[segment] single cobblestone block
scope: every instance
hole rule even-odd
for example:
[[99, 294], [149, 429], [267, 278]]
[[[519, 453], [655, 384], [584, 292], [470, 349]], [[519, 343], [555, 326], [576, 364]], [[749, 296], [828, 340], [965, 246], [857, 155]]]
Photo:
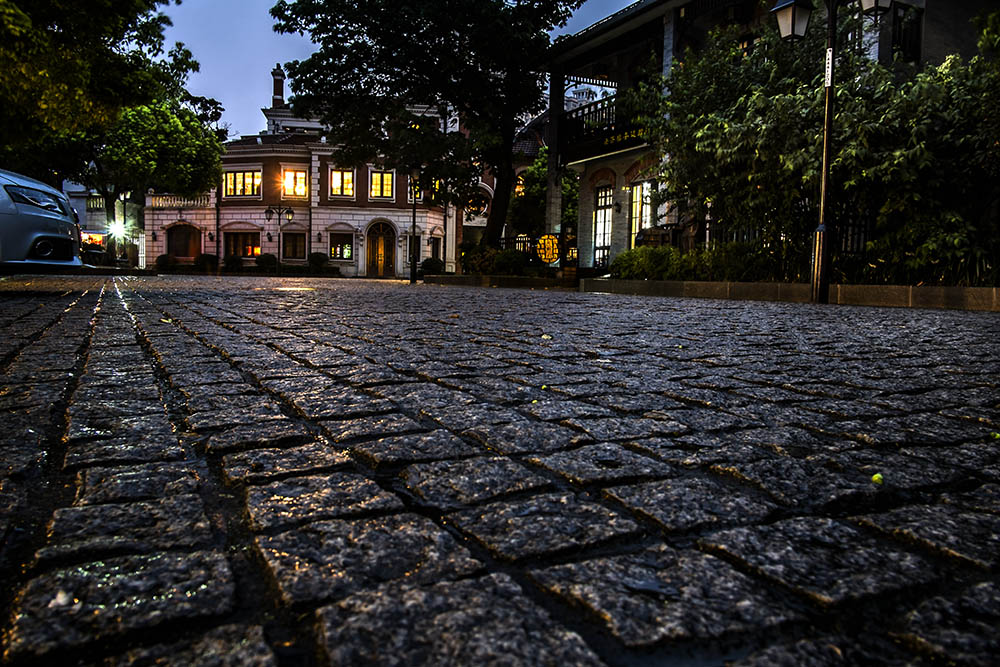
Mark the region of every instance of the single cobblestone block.
[[426, 519], [410, 513], [374, 519], [319, 521], [273, 536], [257, 535], [256, 542], [281, 591], [283, 599], [289, 603], [316, 602], [338, 599], [384, 582], [403, 579], [417, 583], [430, 583], [464, 577], [479, 570], [483, 565], [476, 560], [448, 534]]
[[543, 457], [535, 457], [527, 459], [531, 462], [559, 474], [575, 484], [587, 484], [636, 480], [675, 476], [681, 472], [678, 468], [638, 454], [613, 443], [601, 443]]
[[561, 423], [574, 428], [583, 431], [596, 441], [616, 441], [645, 438], [653, 436], [674, 436], [683, 434], [689, 430], [686, 426], [674, 421], [645, 418], [614, 418], [569, 419]]
[[112, 438], [140, 441], [148, 434], [171, 433], [173, 428], [161, 404], [155, 412], [145, 414], [125, 416], [115, 415], [100, 416], [95, 414], [90, 414], [83, 418], [75, 417], [72, 404], [69, 410], [70, 415], [66, 438], [71, 442]]
[[389, 413], [396, 409], [392, 402], [365, 394], [357, 390], [334, 386], [323, 392], [292, 395], [288, 398], [305, 417], [312, 419], [343, 419], [372, 416]]
[[882, 514], [861, 516], [852, 518], [863, 525], [870, 526], [905, 540], [931, 548], [951, 557], [957, 558], [987, 569], [1000, 565], [1000, 516], [967, 511], [948, 505], [933, 506], [919, 505], [893, 510]]
[[227, 429], [210, 437], [207, 442], [207, 450], [213, 453], [226, 453], [237, 450], [257, 448], [269, 448], [302, 444], [314, 439], [314, 435], [305, 426], [287, 419], [269, 420], [258, 423], [247, 423]]
[[348, 466], [352, 461], [342, 449], [331, 446], [324, 438], [312, 443], [285, 449], [259, 449], [223, 456], [222, 466], [225, 477], [230, 482], [260, 483], [279, 476], [323, 471]]
[[961, 445], [942, 447], [904, 447], [899, 450], [900, 454], [920, 460], [931, 461], [931, 466], [924, 466], [933, 471], [945, 471], [955, 479], [967, 479], [972, 476], [1000, 482], [1000, 442], [991, 439], [984, 442], [974, 442]]
[[866, 664], [885, 664], [883, 660], [870, 655], [854, 655], [855, 652], [846, 639], [835, 637], [814, 640], [808, 639], [799, 641], [792, 644], [780, 644], [771, 646], [731, 663], [727, 663], [727, 667], [846, 667], [859, 664], [858, 658], [863, 659]]
[[75, 470], [80, 468], [98, 466], [119, 466], [166, 461], [178, 461], [185, 458], [185, 452], [178, 442], [177, 438], [172, 429], [158, 429], [158, 430], [133, 439], [117, 438], [70, 443], [64, 461], [64, 470]]
[[945, 494], [941, 496], [941, 501], [950, 505], [964, 509], [979, 512], [985, 512], [1000, 515], [1000, 484], [988, 483], [970, 492]]
[[779, 502], [790, 507], [821, 507], [842, 502], [869, 502], [880, 491], [880, 487], [872, 482], [870, 477], [856, 471], [836, 471], [813, 462], [784, 457], [773, 456], [757, 461], [728, 465], [721, 463], [711, 466], [711, 470], [721, 474], [726, 474], [759, 487]]
[[460, 431], [468, 429], [489, 430], [499, 425], [517, 422], [523, 422], [528, 421], [521, 413], [510, 407], [503, 407], [480, 403], [449, 406], [440, 408], [431, 406], [421, 408], [421, 414], [432, 419], [448, 429], [455, 431]]
[[699, 541], [703, 547], [724, 553], [760, 573], [823, 605], [831, 605], [928, 583], [937, 577], [935, 567], [926, 559], [897, 548], [886, 540], [879, 540], [852, 526], [828, 518], [795, 518], [768, 525], [732, 529], [710, 535]]
[[219, 361], [181, 367], [185, 370], [176, 371], [169, 374], [170, 383], [179, 388], [217, 384], [237, 384], [245, 382], [244, 377], [227, 363]]
[[461, 405], [466, 405], [476, 402], [476, 398], [469, 394], [451, 389], [429, 382], [419, 382], [396, 385], [385, 385], [376, 387], [371, 390], [374, 395], [391, 401], [395, 404], [407, 410], [433, 409]]
[[511, 454], [533, 452], [548, 452], [578, 446], [590, 441], [589, 437], [565, 427], [545, 422], [523, 420], [492, 426], [482, 426], [465, 431], [464, 434], [475, 438], [492, 450], [505, 454]]
[[215, 407], [211, 403], [201, 404], [187, 416], [187, 422], [190, 428], [201, 432], [249, 424], [257, 424], [268, 421], [279, 421], [287, 419], [277, 403], [251, 395], [243, 395], [231, 396], [232, 400], [224, 403]]
[[263, 530], [292, 525], [307, 521], [344, 517], [374, 512], [384, 512], [403, 509], [403, 504], [396, 496], [383, 490], [374, 482], [360, 475], [348, 473], [336, 473], [326, 476], [297, 477], [247, 489], [247, 510], [254, 530]]
[[99, 467], [82, 470], [78, 473], [75, 505], [79, 506], [143, 500], [197, 493], [204, 482], [206, 470], [193, 463], [148, 463], [126, 467]]
[[517, 406], [518, 411], [528, 416], [545, 421], [559, 421], [567, 419], [612, 416], [613, 412], [606, 408], [593, 405], [580, 401], [545, 398]]
[[638, 647], [651, 646], [668, 640], [713, 639], [724, 635], [763, 633], [788, 621], [799, 618], [798, 614], [775, 601], [762, 587], [718, 558], [693, 551], [676, 551], [663, 544], [638, 553], [597, 559], [531, 571], [530, 575], [545, 589], [587, 610], [627, 646]]
[[689, 408], [689, 409], [649, 411], [643, 417], [672, 421], [679, 423], [691, 430], [699, 432], [732, 431], [739, 429], [748, 429], [763, 426], [762, 422], [716, 410], [704, 408]]
[[122, 655], [105, 658], [101, 664], [105, 667], [123, 667], [137, 665], [149, 665], [182, 667], [192, 665], [203, 667], [275, 667], [277, 662], [272, 651], [265, 641], [261, 626], [224, 625], [210, 631], [203, 635], [179, 642], [134, 649]]
[[719, 523], [737, 525], [755, 523], [764, 520], [777, 506], [750, 493], [738, 490], [715, 479], [703, 477], [687, 477], [605, 489], [605, 495], [620, 502], [630, 509], [654, 520], [668, 532], [689, 530], [700, 526]]
[[181, 495], [155, 500], [118, 504], [90, 505], [56, 510], [49, 528], [47, 544], [36, 552], [40, 561], [64, 558], [98, 557], [119, 553], [143, 553], [173, 549], [193, 550], [206, 547], [211, 543], [212, 536], [209, 523], [204, 513], [201, 497], [195, 495]]
[[[610, 408], [616, 411], [634, 414], [640, 414], [652, 411], [669, 412], [675, 410], [687, 408], [687, 405], [659, 394], [647, 393], [610, 393], [591, 397], [591, 401], [604, 409]], [[604, 414], [585, 414], [569, 415], [564, 418], [604, 416]], [[609, 410], [605, 414], [610, 414]]]
[[[8, 433], [0, 435], [0, 480], [9, 479], [22, 479], [38, 471], [45, 457], [44, 452], [40, 445], [40, 434], [30, 437], [24, 437], [20, 434]], [[0, 415], [1, 420], [4, 415]]]
[[504, 574], [495, 574], [480, 579], [455, 582], [443, 582], [425, 587], [390, 585], [371, 591], [361, 592], [317, 612], [322, 643], [331, 664], [395, 666], [399, 667], [453, 665], [567, 665], [596, 666], [604, 664], [590, 650], [579, 636], [555, 623], [547, 613], [528, 599], [514, 581]]
[[968, 588], [956, 598], [936, 597], [924, 602], [906, 617], [906, 629], [896, 635], [918, 651], [929, 653], [947, 664], [957, 664], [978, 667], [994, 667], [1000, 654], [1000, 586], [995, 582], [986, 582]]
[[378, 416], [372, 416], [340, 421], [325, 421], [321, 424], [329, 436], [334, 442], [342, 442], [359, 439], [370, 439], [418, 432], [424, 430], [416, 421], [402, 414], [395, 413]]
[[[868, 449], [816, 455], [809, 458], [810, 461], [821, 464], [840, 475], [847, 476], [860, 480], [870, 480], [875, 473], [882, 474], [882, 488], [917, 489], [961, 481], [968, 477], [965, 473], [947, 464], [948, 457], [934, 465], [929, 465], [929, 460], [920, 456], [918, 449], [937, 451], [939, 448], [915, 448], [897, 452]], [[946, 451], [952, 448], [940, 448]]]
[[470, 458], [462, 461], [443, 461], [409, 466], [401, 472], [407, 486], [429, 503], [441, 509], [454, 509], [492, 500], [509, 494], [533, 490], [547, 489], [552, 485], [547, 479], [531, 472], [521, 464], [504, 457]]
[[188, 554], [164, 554], [115, 558], [53, 571], [29, 581], [15, 601], [13, 623], [8, 640], [8, 648], [14, 656], [40, 656], [55, 650], [69, 650], [99, 639], [106, 640], [132, 632], [147, 632], [163, 624], [224, 614], [232, 609], [234, 586], [227, 560], [217, 553], [196, 552]]
[[569, 551], [636, 534], [641, 530], [634, 521], [594, 503], [581, 500], [571, 494], [545, 494], [524, 500], [496, 502], [485, 506], [448, 515], [448, 519], [464, 532], [473, 536], [501, 558], [513, 561], [523, 558]]
[[442, 428], [428, 433], [418, 433], [389, 437], [370, 442], [360, 443], [350, 449], [376, 466], [460, 458], [474, 456], [482, 453], [482, 449], [472, 445]]

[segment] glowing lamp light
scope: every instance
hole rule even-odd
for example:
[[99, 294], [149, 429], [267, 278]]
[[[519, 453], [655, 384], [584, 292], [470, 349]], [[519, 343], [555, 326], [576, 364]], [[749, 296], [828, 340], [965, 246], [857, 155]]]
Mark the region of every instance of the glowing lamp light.
[[126, 234], [126, 226], [124, 221], [114, 221], [108, 224], [108, 233], [114, 238], [119, 240], [124, 238]]

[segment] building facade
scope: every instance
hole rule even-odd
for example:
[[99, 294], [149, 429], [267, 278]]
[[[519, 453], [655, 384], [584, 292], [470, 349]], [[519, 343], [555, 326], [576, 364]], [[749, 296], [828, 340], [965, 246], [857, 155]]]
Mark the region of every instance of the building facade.
[[145, 223], [146, 256], [174, 255], [180, 262], [193, 262], [198, 255], [207, 254], [251, 264], [263, 254], [273, 254], [282, 264], [306, 264], [311, 253], [321, 253], [345, 276], [392, 278], [409, 276], [411, 257], [415, 251], [418, 263], [432, 257], [443, 261], [447, 272], [456, 269], [456, 249], [462, 240], [455, 208], [426, 205], [410, 186], [410, 175], [372, 165], [342, 165], [335, 161], [333, 147], [325, 143], [319, 122], [294, 117], [284, 99], [284, 73], [278, 65], [272, 73], [274, 90], [271, 107], [262, 110], [267, 120], [267, 132], [227, 142], [222, 160], [223, 173], [218, 189], [191, 200], [168, 194], [149, 193], [146, 198]]

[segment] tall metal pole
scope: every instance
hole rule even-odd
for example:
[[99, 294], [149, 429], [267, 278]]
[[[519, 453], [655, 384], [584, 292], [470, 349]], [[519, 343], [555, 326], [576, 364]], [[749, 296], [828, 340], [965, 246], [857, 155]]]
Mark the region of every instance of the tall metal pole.
[[410, 258], [411, 262], [410, 277], [410, 284], [415, 284], [417, 281], [417, 253], [418, 245], [416, 241], [416, 217], [417, 199], [416, 178], [415, 180], [416, 171], [414, 171], [410, 184], [412, 198], [413, 200], [410, 245]]
[[826, 0], [828, 24], [828, 33], [825, 70], [825, 110], [819, 223], [814, 235], [812, 270], [811, 302], [816, 303], [828, 303], [829, 293], [829, 279], [830, 243], [833, 229], [828, 229], [828, 214], [835, 97], [834, 74], [837, 34], [837, 13], [839, 0]]

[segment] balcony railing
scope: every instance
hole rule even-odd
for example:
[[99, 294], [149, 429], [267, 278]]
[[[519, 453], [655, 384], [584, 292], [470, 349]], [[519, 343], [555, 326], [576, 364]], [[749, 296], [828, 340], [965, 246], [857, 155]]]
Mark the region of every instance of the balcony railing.
[[616, 96], [611, 96], [572, 110], [562, 114], [560, 121], [560, 151], [568, 162], [572, 162], [641, 146], [645, 143], [645, 136], [642, 128], [623, 114]]
[[210, 196], [207, 194], [191, 198], [187, 198], [174, 195], [151, 195], [150, 202], [149, 208], [157, 209], [182, 208], [208, 208], [210, 205]]
[[97, 195], [88, 195], [86, 202], [86, 207], [87, 211], [103, 211], [105, 207], [105, 201], [103, 196]]

